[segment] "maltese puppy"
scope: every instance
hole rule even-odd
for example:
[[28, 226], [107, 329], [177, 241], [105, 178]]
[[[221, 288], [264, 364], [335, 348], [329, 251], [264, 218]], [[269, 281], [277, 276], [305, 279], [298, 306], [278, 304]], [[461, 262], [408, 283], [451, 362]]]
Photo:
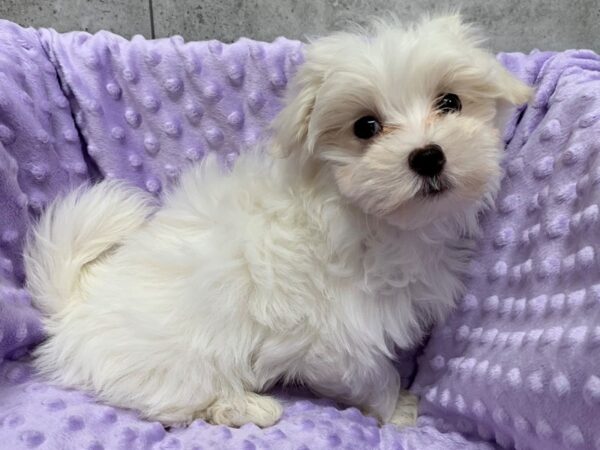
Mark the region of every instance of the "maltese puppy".
[[91, 391], [108, 404], [139, 410], [144, 417], [169, 425], [185, 424], [197, 418], [230, 427], [251, 422], [263, 427], [276, 423], [283, 411], [278, 400], [263, 394], [277, 383], [301, 383], [318, 394], [358, 408], [384, 422], [409, 423], [416, 417], [415, 402], [400, 391], [400, 378], [393, 364], [395, 349], [416, 345], [432, 322], [443, 318], [460, 294], [480, 210], [488, 205], [499, 185], [502, 143], [499, 131], [507, 108], [527, 102], [531, 89], [508, 73], [491, 54], [481, 49], [479, 36], [456, 15], [425, 20], [413, 26], [377, 24], [367, 32], [334, 34], [309, 44], [283, 109], [274, 122], [267, 153], [249, 149], [227, 173], [212, 156], [183, 175], [159, 206], [143, 191], [111, 180], [79, 189], [52, 204], [35, 227], [25, 250], [27, 278], [36, 306], [44, 313], [48, 340], [36, 350], [36, 369], [62, 385]]

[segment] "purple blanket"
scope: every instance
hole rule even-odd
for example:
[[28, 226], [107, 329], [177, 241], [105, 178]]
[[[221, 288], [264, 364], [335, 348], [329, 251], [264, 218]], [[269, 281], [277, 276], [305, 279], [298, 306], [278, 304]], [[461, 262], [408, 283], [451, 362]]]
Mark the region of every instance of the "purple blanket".
[[[85, 33], [58, 34], [50, 30], [25, 30], [5, 21], [0, 24], [0, 448], [96, 449], [308, 448], [387, 449], [490, 449], [498, 447], [526, 449], [600, 448], [600, 260], [597, 247], [600, 218], [600, 166], [596, 161], [600, 143], [600, 57], [589, 51], [500, 55], [501, 60], [520, 77], [539, 87], [534, 102], [521, 114], [516, 114], [507, 130], [506, 174], [496, 210], [484, 218], [484, 235], [468, 281], [469, 291], [455, 314], [435, 329], [420, 358], [413, 389], [421, 395], [419, 426], [401, 431], [390, 425], [380, 428], [353, 408], [340, 410], [330, 401], [315, 399], [298, 392], [280, 391], [286, 405], [283, 421], [264, 431], [250, 424], [236, 430], [197, 421], [188, 428], [165, 431], [160, 424], [140, 420], [135, 413], [100, 404], [87, 394], [53, 387], [31, 373], [27, 351], [44, 337], [24, 285], [21, 251], [28, 224], [56, 194], [84, 181], [104, 177], [127, 178], [157, 195], [188, 165], [214, 150], [229, 165], [246, 145], [258, 140], [280, 105], [281, 94], [302, 57], [301, 43], [280, 39], [270, 44], [244, 40], [228, 46], [216, 41], [186, 44], [178, 37], [150, 42], [136, 36], [131, 42], [105, 32], [92, 36]], [[408, 361], [400, 366], [409, 373], [413, 365]]]

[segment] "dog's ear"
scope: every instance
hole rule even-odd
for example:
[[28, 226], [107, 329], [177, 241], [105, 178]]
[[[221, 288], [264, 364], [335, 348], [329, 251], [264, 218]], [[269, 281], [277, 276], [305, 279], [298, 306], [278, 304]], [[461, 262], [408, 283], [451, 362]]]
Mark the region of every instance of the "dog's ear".
[[501, 63], [492, 57], [491, 66], [491, 80], [492, 88], [498, 100], [504, 101], [516, 106], [525, 104], [530, 100], [533, 94], [533, 89], [507, 70]]
[[311, 117], [318, 100], [320, 90], [330, 74], [335, 71], [339, 62], [339, 57], [351, 43], [351, 39], [357, 38], [347, 33], [337, 33], [314, 41], [308, 44], [305, 49], [305, 61], [299, 68], [291, 83], [284, 102], [284, 106], [273, 122], [272, 126], [274, 155], [284, 157], [295, 151], [303, 151], [306, 157], [314, 153], [316, 136], [311, 136]]
[[274, 156], [285, 157], [297, 149], [305, 147], [308, 135], [308, 130], [311, 116], [324, 76], [314, 62], [310, 60], [310, 53], [307, 52], [306, 60], [299, 69], [286, 95], [283, 108], [272, 123], [273, 137], [273, 144], [272, 151]]
[[527, 103], [530, 99], [534, 90], [513, 75], [492, 55], [482, 48], [486, 40], [480, 30], [474, 25], [464, 21], [459, 13], [436, 17], [425, 21], [422, 25], [422, 33], [436, 34], [441, 37], [446, 36], [447, 39], [454, 40], [457, 48], [465, 48], [465, 56], [475, 71], [473, 75], [483, 81], [486, 87], [480, 86], [484, 95], [495, 98], [511, 105], [521, 105]]
[[503, 130], [509, 121], [516, 106], [523, 105], [529, 102], [533, 95], [534, 90], [511, 73], [498, 61], [492, 58], [492, 77], [491, 90], [495, 92], [496, 104], [496, 116], [494, 120], [496, 126], [499, 130]]

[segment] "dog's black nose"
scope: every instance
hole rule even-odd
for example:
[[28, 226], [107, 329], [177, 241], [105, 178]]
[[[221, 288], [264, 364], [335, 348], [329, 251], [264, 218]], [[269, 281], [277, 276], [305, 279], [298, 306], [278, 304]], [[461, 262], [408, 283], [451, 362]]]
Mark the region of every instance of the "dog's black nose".
[[440, 174], [445, 164], [446, 159], [442, 149], [438, 144], [430, 144], [421, 148], [413, 150], [410, 154], [408, 160], [410, 168], [419, 175], [427, 177], [433, 177]]

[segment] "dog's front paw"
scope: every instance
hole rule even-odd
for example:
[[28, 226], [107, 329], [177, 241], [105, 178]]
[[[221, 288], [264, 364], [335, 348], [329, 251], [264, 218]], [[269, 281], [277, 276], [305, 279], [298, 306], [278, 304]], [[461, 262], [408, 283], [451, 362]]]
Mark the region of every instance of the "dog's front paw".
[[247, 392], [240, 396], [232, 398], [228, 397], [218, 399], [204, 412], [198, 415], [199, 418], [203, 418], [216, 425], [223, 425], [233, 427], [240, 427], [248, 423], [253, 423], [262, 428], [268, 427], [274, 425], [280, 418], [283, 412], [282, 407], [279, 401], [271, 397], [250, 392]]
[[418, 397], [406, 391], [401, 391], [397, 402], [395, 410], [389, 421], [388, 422], [400, 427], [406, 427], [415, 426], [416, 424], [418, 412]]

